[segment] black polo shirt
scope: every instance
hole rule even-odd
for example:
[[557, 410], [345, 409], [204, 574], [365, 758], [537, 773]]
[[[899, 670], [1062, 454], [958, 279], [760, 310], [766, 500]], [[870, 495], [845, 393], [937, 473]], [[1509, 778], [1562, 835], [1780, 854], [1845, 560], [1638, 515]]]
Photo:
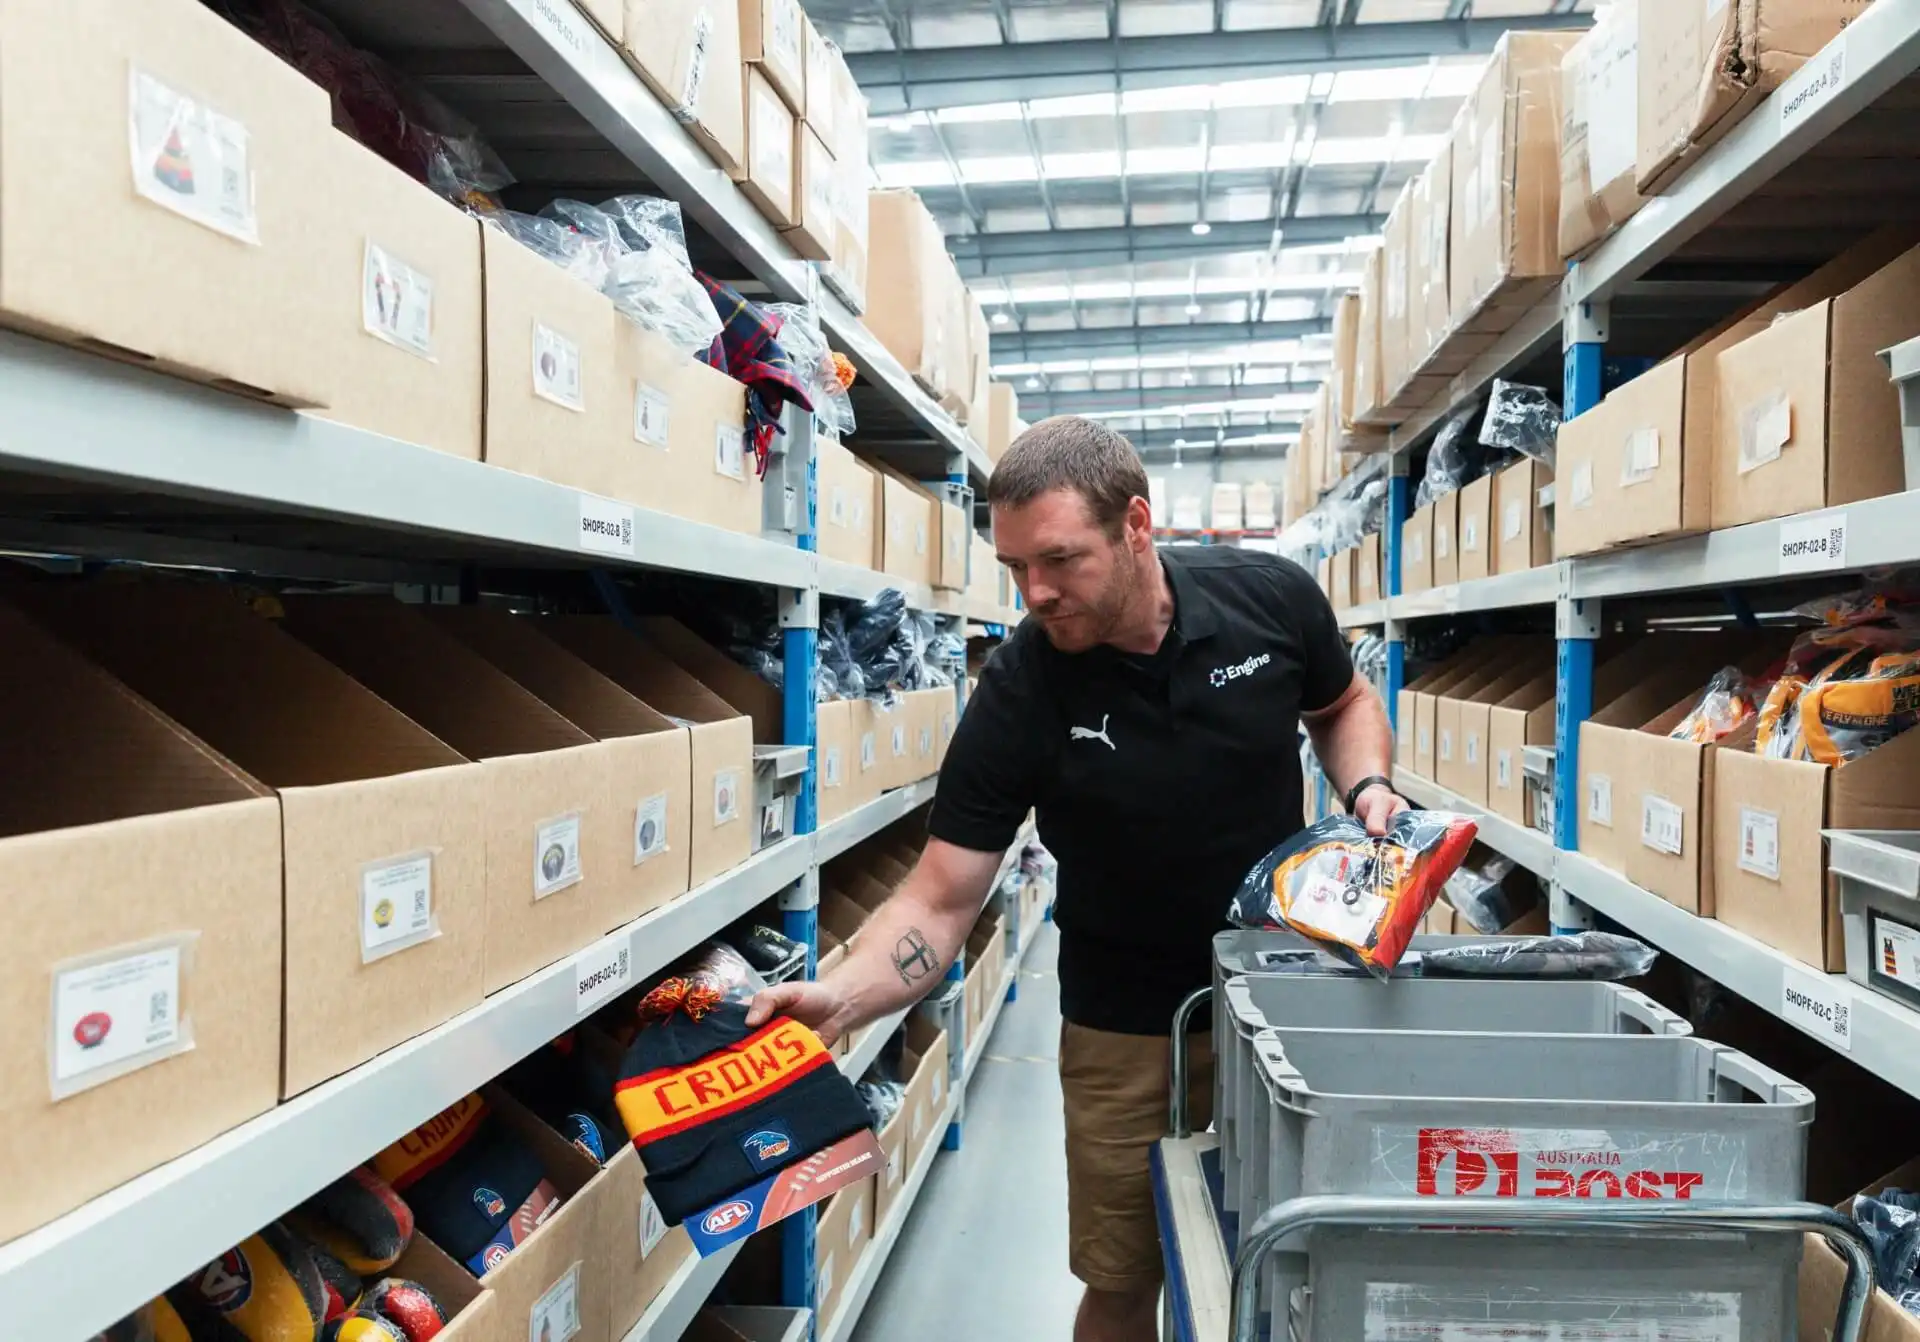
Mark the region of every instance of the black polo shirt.
[[931, 835], [969, 850], [1006, 849], [1029, 810], [1037, 810], [1040, 836], [1060, 862], [1056, 903], [1063, 1015], [1078, 1025], [1124, 1033], [1165, 1034], [1179, 1000], [1210, 979], [1210, 944], [1244, 875], [1256, 860], [1303, 825], [1302, 780], [1297, 734], [1299, 713], [1331, 706], [1353, 680], [1351, 659], [1326, 596], [1301, 567], [1273, 556], [1229, 548], [1188, 547], [1160, 551], [1176, 605], [1173, 625], [1157, 653], [1141, 658], [1104, 646], [1077, 655], [1059, 652], [1033, 620], [1022, 624], [987, 662], [949, 748], [929, 824]]

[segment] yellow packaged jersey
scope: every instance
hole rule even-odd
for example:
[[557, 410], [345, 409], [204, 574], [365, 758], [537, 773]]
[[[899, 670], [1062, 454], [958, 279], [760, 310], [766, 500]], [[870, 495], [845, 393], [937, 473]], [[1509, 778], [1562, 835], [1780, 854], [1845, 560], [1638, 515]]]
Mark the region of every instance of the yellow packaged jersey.
[[1908, 651], [1873, 657], [1865, 675], [1856, 679], [1833, 679], [1809, 684], [1798, 698], [1799, 744], [1795, 757], [1836, 767], [1860, 757], [1920, 722], [1920, 652]]

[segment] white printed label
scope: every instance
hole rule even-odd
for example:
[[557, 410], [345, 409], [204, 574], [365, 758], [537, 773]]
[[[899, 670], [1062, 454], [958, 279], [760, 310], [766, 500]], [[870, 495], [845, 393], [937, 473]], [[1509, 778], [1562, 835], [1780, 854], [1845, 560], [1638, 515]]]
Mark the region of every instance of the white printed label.
[[1414, 563], [1420, 563], [1425, 557], [1424, 539], [1420, 534], [1416, 533], [1408, 539], [1407, 547], [1409, 560]]
[[936, 1072], [933, 1078], [931, 1091], [932, 1103], [937, 1106], [943, 1104], [946, 1091], [946, 1075], [942, 1072]]
[[1611, 781], [1608, 775], [1593, 774], [1589, 779], [1588, 819], [1611, 829]]
[[1792, 405], [1783, 391], [1775, 393], [1742, 409], [1740, 424], [1740, 444], [1737, 463], [1737, 473], [1744, 474], [1779, 459], [1785, 446], [1792, 438]]
[[889, 1188], [897, 1187], [901, 1182], [904, 1170], [904, 1155], [903, 1150], [897, 1149], [889, 1154], [886, 1166], [886, 1183]]
[[1495, 786], [1501, 789], [1510, 789], [1512, 780], [1512, 754], [1510, 750], [1501, 750], [1496, 753], [1495, 764]]
[[578, 883], [582, 880], [580, 845], [580, 817], [575, 813], [546, 822], [537, 827], [535, 836], [533, 882], [534, 898], [538, 900]]
[[1521, 535], [1523, 523], [1523, 510], [1521, 502], [1517, 500], [1511, 500], [1505, 504], [1502, 514], [1502, 540], [1515, 540]]
[[816, 1305], [822, 1309], [831, 1298], [835, 1283], [835, 1256], [830, 1252], [823, 1256], [817, 1269], [816, 1292]]
[[1911, 987], [1920, 987], [1920, 931], [1871, 911], [1869, 922], [1869, 948], [1874, 973]]
[[915, 555], [925, 556], [928, 552], [928, 527], [926, 521], [916, 521], [915, 530]]
[[578, 497], [579, 526], [579, 546], [580, 550], [632, 558], [635, 554], [634, 533], [634, 510], [631, 506], [582, 492]]
[[680, 105], [671, 110], [675, 118], [685, 124], [697, 122], [701, 94], [708, 64], [714, 24], [711, 16], [704, 8], [694, 19], [693, 38]]
[[1434, 555], [1437, 560], [1448, 558], [1450, 553], [1450, 530], [1444, 527], [1435, 529]]
[[1297, 897], [1289, 903], [1287, 912], [1291, 921], [1348, 944], [1363, 945], [1373, 936], [1387, 906], [1385, 898], [1357, 889], [1351, 889], [1340, 881], [1322, 877], [1310, 881]]
[[1582, 461], [1575, 468], [1572, 474], [1570, 485], [1570, 503], [1575, 508], [1583, 509], [1592, 506], [1594, 495], [1594, 485], [1593, 468], [1591, 461]]
[[1489, 1321], [1490, 1306], [1516, 1298], [1499, 1286], [1470, 1285], [1456, 1290], [1422, 1284], [1368, 1281], [1364, 1322], [1358, 1342], [1738, 1342], [1743, 1337], [1739, 1293], [1684, 1291], [1658, 1294], [1587, 1289], [1570, 1282], [1537, 1292], [1541, 1308], [1563, 1322], [1524, 1322], [1512, 1319]]
[[713, 797], [713, 824], [717, 826], [736, 820], [740, 813], [740, 772], [736, 769], [721, 770], [715, 775]]
[[757, 185], [771, 194], [776, 193], [784, 200], [782, 214], [791, 210], [792, 165], [791, 161], [793, 126], [783, 102], [771, 88], [763, 84], [756, 86], [749, 131], [751, 145], [752, 175]]
[[823, 768], [823, 785], [830, 788], [840, 786], [842, 782], [842, 751], [838, 745], [829, 747], [824, 753]]
[[948, 712], [943, 714], [941, 722], [943, 739], [951, 739], [956, 726], [956, 718], [954, 713]]
[[649, 1193], [643, 1190], [638, 1215], [638, 1239], [642, 1260], [650, 1256], [667, 1234], [669, 1229], [657, 1204]]
[[776, 59], [785, 61], [794, 72], [802, 70], [801, 30], [799, 5], [793, 0], [772, 0], [768, 7], [770, 11], [770, 45]]
[[867, 507], [863, 498], [856, 496], [853, 503], [851, 526], [857, 533], [868, 533]]
[[1480, 547], [1478, 518], [1470, 516], [1463, 519], [1461, 525], [1461, 550], [1463, 554], [1478, 552]]
[[829, 521], [833, 525], [846, 527], [848, 518], [847, 503], [847, 494], [844, 486], [835, 485], [830, 492]]
[[859, 1241], [864, 1235], [866, 1227], [865, 1222], [865, 1202], [863, 1198], [856, 1201], [849, 1216], [849, 1240]]
[[895, 725], [891, 732], [891, 751], [894, 758], [903, 758], [907, 754], [905, 729], [903, 725]]
[[810, 227], [817, 225], [823, 230], [830, 231], [833, 223], [834, 185], [834, 162], [809, 139], [804, 160], [807, 177], [805, 199], [805, 217]]
[[566, 1342], [580, 1332], [579, 1266], [576, 1262], [531, 1306], [529, 1317], [528, 1342]]
[[143, 197], [208, 228], [252, 245], [260, 242], [250, 158], [250, 136], [244, 125], [135, 68], [130, 71], [129, 138], [135, 190]]
[[1465, 761], [1469, 766], [1479, 763], [1479, 740], [1476, 733], [1467, 733], [1465, 740]]
[[627, 987], [632, 978], [629, 938], [623, 936], [605, 940], [578, 955], [573, 963], [576, 982], [576, 1015], [584, 1016], [615, 997]]
[[1417, 750], [1421, 753], [1425, 753], [1431, 749], [1430, 731], [1425, 727], [1419, 727], [1417, 734]]
[[576, 412], [584, 412], [581, 358], [579, 348], [571, 339], [537, 321], [533, 327], [532, 348], [532, 387], [537, 396]]
[[643, 383], [637, 385], [634, 406], [633, 435], [636, 441], [661, 449], [668, 448], [671, 417], [671, 401], [666, 393], [655, 387]]
[[642, 800], [637, 807], [634, 834], [634, 866], [639, 865], [667, 850], [668, 818], [668, 794], [656, 794]]
[[566, 0], [532, 0], [534, 13], [547, 33], [560, 45], [575, 55], [583, 54], [586, 49], [586, 37], [572, 21], [573, 12]]
[[1784, 519], [1778, 524], [1779, 544], [1778, 572], [1783, 575], [1837, 569], [1845, 566], [1847, 547], [1847, 516], [1844, 511], [1801, 518]]
[[180, 947], [169, 946], [56, 973], [53, 992], [54, 1081], [59, 1083], [175, 1045], [180, 1039]]
[[745, 455], [744, 428], [723, 424], [716, 428], [714, 468], [716, 473], [737, 480], [745, 480]]
[[1677, 856], [1683, 852], [1684, 815], [1681, 808], [1667, 799], [1653, 794], [1642, 794], [1641, 841], [1644, 846], [1654, 850]]
[[397, 942], [410, 941], [427, 934], [432, 928], [432, 858], [428, 854], [365, 868], [362, 873], [361, 942], [364, 955]]
[[1771, 812], [1741, 807], [1739, 821], [1740, 848], [1737, 861], [1740, 868], [1770, 880], [1779, 881], [1778, 816]]
[[1829, 44], [1784, 81], [1774, 97], [1780, 108], [1779, 124], [1782, 135], [1802, 123], [1818, 109], [1831, 101], [1845, 84], [1847, 76], [1846, 61], [1847, 34], [1843, 29]]
[[1625, 441], [1620, 484], [1624, 486], [1636, 485], [1651, 479], [1657, 470], [1660, 462], [1660, 441], [1658, 428], [1643, 427], [1628, 435]]
[[1450, 730], [1442, 728], [1439, 732], [1439, 739], [1438, 760], [1443, 761], [1451, 761], [1453, 756], [1452, 747], [1452, 735]]
[[932, 728], [925, 726], [919, 728], [917, 739], [916, 755], [920, 757], [927, 757], [931, 755], [933, 746], [933, 735]]
[[433, 284], [430, 277], [387, 253], [369, 240], [365, 247], [363, 271], [363, 328], [374, 337], [431, 360], [433, 356]]
[[920, 1140], [926, 1128], [927, 1116], [924, 1106], [916, 1105], [910, 1125], [910, 1140], [917, 1144]]
[[873, 768], [876, 762], [876, 746], [874, 733], [870, 731], [862, 734], [860, 741], [860, 751], [859, 755], [861, 772], [865, 772]]
[[1843, 981], [1795, 967], [1787, 967], [1783, 971], [1780, 1015], [1783, 1019], [1841, 1051], [1851, 1052], [1850, 1002]]

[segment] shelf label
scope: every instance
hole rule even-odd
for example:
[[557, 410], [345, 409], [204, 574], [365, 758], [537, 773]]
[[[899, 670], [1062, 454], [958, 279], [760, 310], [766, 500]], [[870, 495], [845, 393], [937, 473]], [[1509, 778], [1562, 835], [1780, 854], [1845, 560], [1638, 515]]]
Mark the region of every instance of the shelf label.
[[579, 521], [579, 549], [586, 551], [630, 558], [635, 555], [634, 532], [634, 509], [630, 506], [582, 492], [578, 497]]
[[586, 36], [575, 24], [567, 0], [532, 0], [531, 7], [540, 27], [561, 47], [575, 56], [583, 55], [587, 48]]
[[1778, 816], [1771, 812], [1744, 807], [1740, 809], [1739, 824], [1740, 844], [1738, 858], [1738, 867], [1770, 880], [1779, 881]]
[[1846, 56], [1847, 34], [1843, 29], [1831, 42], [1784, 82], [1775, 96], [1780, 108], [1779, 129], [1784, 134], [1809, 118], [1816, 110], [1832, 101], [1847, 81]]
[[1676, 856], [1682, 854], [1683, 832], [1683, 813], [1681, 808], [1665, 798], [1654, 794], [1645, 794], [1642, 799], [1641, 840], [1643, 845], [1654, 850]]
[[574, 963], [574, 975], [576, 982], [576, 1014], [583, 1017], [616, 996], [628, 986], [632, 978], [629, 938], [624, 937], [607, 939], [576, 956]]
[[1833, 1047], [1843, 1051], [1851, 1052], [1850, 1002], [1844, 988], [1836, 985], [1829, 977], [1798, 968], [1784, 968], [1780, 1014], [1783, 1019]]
[[529, 1311], [528, 1342], [567, 1342], [581, 1331], [581, 1316], [579, 1294], [580, 1263], [574, 1263], [545, 1293], [536, 1300]]
[[1845, 511], [1783, 520], [1778, 524], [1779, 545], [1778, 572], [1783, 575], [1832, 570], [1845, 566], [1847, 546], [1847, 517]]

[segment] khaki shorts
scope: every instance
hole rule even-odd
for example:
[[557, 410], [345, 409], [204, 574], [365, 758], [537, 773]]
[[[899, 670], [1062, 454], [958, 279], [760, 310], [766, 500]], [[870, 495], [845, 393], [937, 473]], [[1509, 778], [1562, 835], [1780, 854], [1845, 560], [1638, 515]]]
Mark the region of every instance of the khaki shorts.
[[[1070, 1264], [1073, 1275], [1092, 1289], [1119, 1292], [1145, 1291], [1161, 1285], [1163, 1266], [1151, 1186], [1149, 1150], [1169, 1129], [1169, 1037], [1110, 1033], [1063, 1022], [1060, 1051], [1060, 1071], [1064, 1101], [1069, 1194]], [[1189, 1112], [1193, 1130], [1203, 1130], [1210, 1124], [1214, 1065], [1210, 1035], [1200, 1033], [1189, 1036]]]

